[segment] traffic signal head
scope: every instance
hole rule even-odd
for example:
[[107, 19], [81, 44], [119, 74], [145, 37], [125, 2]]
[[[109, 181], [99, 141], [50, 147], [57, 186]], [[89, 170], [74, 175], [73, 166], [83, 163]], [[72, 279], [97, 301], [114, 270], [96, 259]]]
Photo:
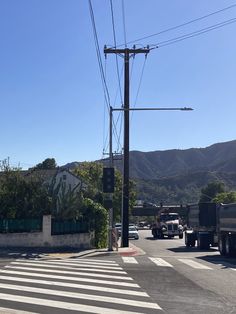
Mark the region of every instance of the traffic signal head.
[[108, 167], [110, 168], [103, 168], [103, 192], [106, 193], [114, 193], [114, 168], [112, 167]]

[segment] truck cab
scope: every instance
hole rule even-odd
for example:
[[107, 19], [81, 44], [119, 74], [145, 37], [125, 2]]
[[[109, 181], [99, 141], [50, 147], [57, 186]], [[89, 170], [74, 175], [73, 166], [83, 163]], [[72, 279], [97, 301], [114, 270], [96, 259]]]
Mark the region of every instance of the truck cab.
[[160, 216], [160, 222], [162, 227], [162, 231], [163, 235], [169, 237], [167, 238], [172, 238], [175, 236], [179, 236], [180, 239], [184, 238], [183, 237], [183, 228], [180, 222], [179, 214], [177, 213], [161, 213]]

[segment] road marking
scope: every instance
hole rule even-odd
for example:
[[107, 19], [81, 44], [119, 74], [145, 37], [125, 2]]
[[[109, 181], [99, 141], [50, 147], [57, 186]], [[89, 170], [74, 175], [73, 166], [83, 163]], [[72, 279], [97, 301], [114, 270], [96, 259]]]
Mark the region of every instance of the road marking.
[[[68, 262], [62, 261], [64, 262], [58, 261], [33, 261], [36, 263], [50, 264], [57, 265], [64, 265], [84, 267], [92, 268], [103, 269], [118, 270], [122, 270], [121, 266], [113, 265], [106, 266], [98, 264], [88, 264], [86, 261], [86, 264], [79, 262], [80, 263]], [[18, 260], [16, 261], [21, 261], [25, 262], [25, 260]], [[32, 263], [32, 260], [31, 261]]]
[[212, 268], [205, 265], [199, 263], [190, 259], [177, 259], [181, 262], [195, 269], [205, 269], [212, 270]]
[[84, 276], [101, 278], [105, 278], [123, 280], [131, 281], [134, 280], [130, 277], [124, 276], [110, 275], [104, 274], [100, 274], [89, 272], [68, 271], [64, 270], [60, 270], [41, 268], [32, 267], [10, 266], [8, 265], [4, 268], [11, 269], [24, 270], [41, 272], [52, 273], [64, 274], [80, 276]]
[[142, 314], [138, 312], [133, 312], [108, 308], [92, 306], [88, 305], [77, 304], [73, 303], [58, 301], [41, 299], [37, 298], [23, 296], [4, 294], [5, 293], [0, 293], [0, 299], [10, 301], [36, 305], [62, 309], [76, 311], [80, 311], [88, 313], [105, 314]]
[[29, 262], [11, 262], [11, 265], [26, 265], [37, 267], [39, 266], [49, 268], [69, 269], [74, 270], [78, 270], [87, 271], [92, 272], [90, 271], [97, 272], [101, 272], [119, 274], [127, 274], [127, 272], [126, 271], [112, 270], [102, 269], [92, 268], [74, 267], [69, 266], [55, 265], [39, 263], [35, 263], [31, 261]]
[[65, 282], [49, 281], [37, 279], [24, 278], [20, 277], [6, 276], [7, 275], [1, 276], [0, 274], [0, 279], [9, 281], [18, 282], [30, 283], [46, 285], [53, 286], [67, 287], [70, 288], [81, 289], [88, 290], [105, 292], [118, 294], [122, 294], [136, 296], [149, 297], [147, 293], [140, 291], [131, 290], [115, 288], [99, 286], [88, 285], [84, 284], [78, 284]]
[[[79, 258], [71, 259], [75, 261], [79, 261], [83, 260], [82, 261], [92, 262], [96, 262], [100, 263], [98, 262], [112, 264], [116, 264], [116, 262], [111, 260], [107, 260], [91, 259], [85, 258], [81, 257], [83, 258]], [[69, 260], [68, 258], [67, 260]]]
[[172, 265], [164, 260], [165, 259], [159, 258], [155, 258], [149, 257], [150, 260], [158, 266], [167, 267], [173, 267], [173, 265]]
[[[82, 260], [76, 260], [64, 259], [62, 260], [64, 263], [79, 264], [86, 264], [90, 265], [107, 266], [113, 268], [117, 268], [115, 267], [120, 266], [116, 263], [114, 263], [110, 264], [112, 263], [101, 262]], [[51, 262], [56, 262], [57, 264], [58, 260], [54, 260]]]
[[133, 257], [122, 257], [123, 262], [125, 263], [138, 264], [137, 260]]
[[24, 272], [11, 270], [7, 270], [3, 269], [4, 270], [0, 270], [0, 274], [1, 273], [29, 276], [32, 277], [37, 277], [48, 278], [66, 280], [72, 281], [87, 282], [101, 284], [106, 284], [114, 286], [133, 287], [139, 287], [139, 285], [132, 283], [122, 282], [116, 281], [98, 280], [89, 278], [75, 277], [62, 276], [47, 274], [40, 274], [28, 272]]
[[87, 300], [97, 301], [102, 302], [107, 302], [113, 304], [121, 304], [123, 305], [139, 307], [155, 309], [160, 309], [159, 305], [155, 303], [151, 302], [146, 302], [134, 300], [125, 299], [121, 298], [111, 297], [102, 296], [87, 294], [71, 292], [64, 291], [51, 289], [37, 288], [29, 286], [16, 285], [2, 284], [1, 282], [1, 288], [12, 290], [16, 290], [28, 292], [58, 296]]
[[12, 309], [0, 307], [0, 313], [5, 314], [38, 314], [40, 313], [32, 312], [24, 311]]

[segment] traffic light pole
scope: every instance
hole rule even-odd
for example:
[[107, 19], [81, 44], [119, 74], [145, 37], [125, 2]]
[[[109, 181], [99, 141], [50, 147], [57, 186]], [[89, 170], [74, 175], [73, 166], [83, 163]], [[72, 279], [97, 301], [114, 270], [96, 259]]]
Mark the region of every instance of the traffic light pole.
[[129, 245], [128, 233], [129, 221], [129, 63], [130, 55], [140, 54], [141, 53], [146, 54], [150, 52], [149, 48], [137, 49], [134, 47], [131, 49], [126, 48], [122, 49], [106, 48], [105, 46], [104, 51], [105, 54], [118, 54], [124, 56], [124, 152], [123, 157], [124, 155], [123, 164], [123, 186], [122, 209], [122, 232], [121, 247], [128, 247]]
[[[111, 201], [111, 205], [109, 209], [109, 222], [108, 239], [108, 251], [113, 251], [112, 238], [113, 220], [113, 195], [110, 193], [109, 197]], [[114, 166], [113, 163], [112, 143], [112, 107], [110, 107], [110, 131], [109, 138], [110, 136], [109, 145], [109, 166], [112, 167]]]

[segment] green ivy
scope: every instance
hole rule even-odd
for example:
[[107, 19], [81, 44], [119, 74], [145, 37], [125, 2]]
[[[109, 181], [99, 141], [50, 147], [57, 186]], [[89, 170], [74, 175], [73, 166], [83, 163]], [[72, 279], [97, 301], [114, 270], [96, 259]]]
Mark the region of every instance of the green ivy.
[[85, 197], [83, 204], [83, 209], [84, 219], [89, 222], [89, 227], [90, 231], [94, 231], [95, 236], [94, 237], [94, 246], [97, 248], [103, 248], [107, 247], [108, 229], [108, 215], [107, 211], [104, 207], [90, 199], [86, 198]]

